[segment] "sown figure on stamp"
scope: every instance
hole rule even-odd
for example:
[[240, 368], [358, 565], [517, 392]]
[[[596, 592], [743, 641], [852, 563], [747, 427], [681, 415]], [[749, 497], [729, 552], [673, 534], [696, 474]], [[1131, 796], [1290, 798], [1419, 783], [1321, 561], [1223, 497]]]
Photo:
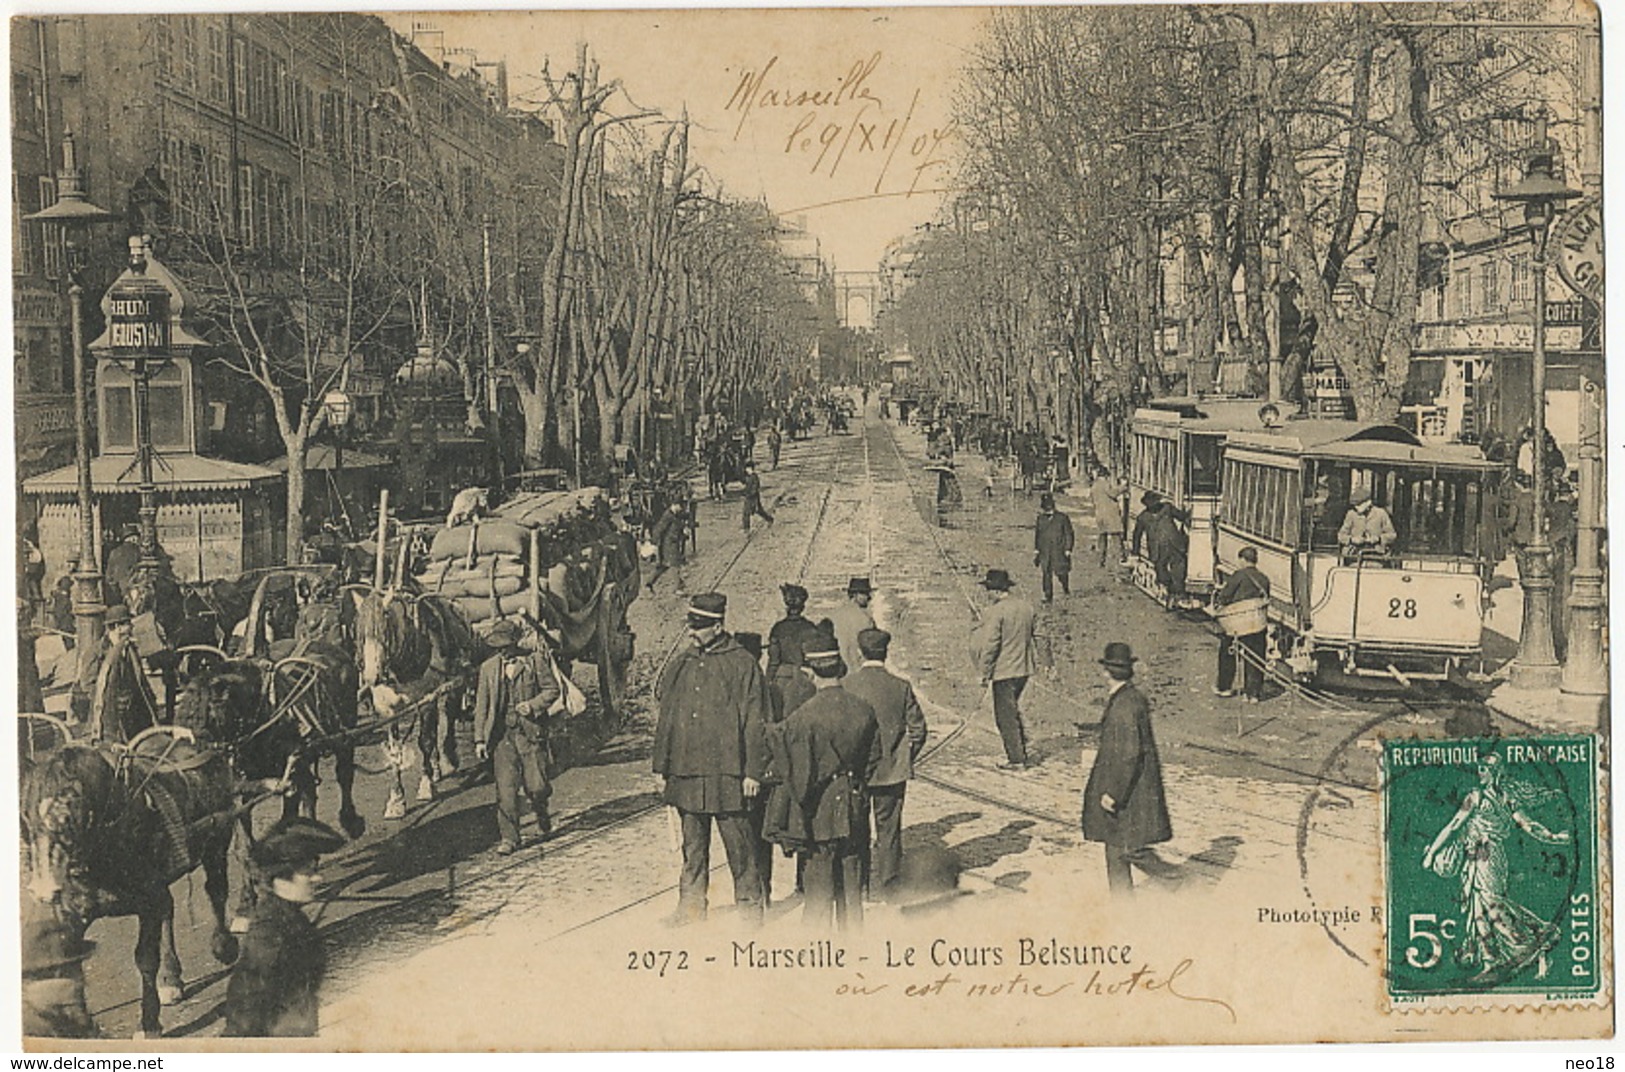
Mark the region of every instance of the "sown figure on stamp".
[[1480, 978], [1507, 967], [1515, 971], [1548, 950], [1556, 933], [1550, 924], [1515, 899], [1510, 889], [1506, 843], [1514, 834], [1514, 825], [1543, 844], [1567, 844], [1572, 839], [1570, 831], [1552, 831], [1528, 815], [1525, 809], [1559, 796], [1556, 790], [1538, 788], [1504, 776], [1500, 756], [1488, 754], [1478, 764], [1479, 785], [1467, 793], [1458, 811], [1425, 851], [1422, 864], [1441, 876], [1459, 879], [1464, 938], [1456, 957], [1463, 966], [1477, 965]]

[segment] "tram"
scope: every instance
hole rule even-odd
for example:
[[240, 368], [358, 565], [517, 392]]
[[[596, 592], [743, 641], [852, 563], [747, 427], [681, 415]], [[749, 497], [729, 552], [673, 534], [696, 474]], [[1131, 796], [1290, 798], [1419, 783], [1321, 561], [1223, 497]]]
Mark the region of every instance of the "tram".
[[[1132, 439], [1129, 481], [1129, 532], [1133, 533], [1147, 493], [1154, 493], [1174, 505], [1185, 524], [1189, 537], [1186, 591], [1198, 595], [1212, 592], [1218, 581], [1214, 571], [1216, 539], [1214, 520], [1220, 503], [1222, 446], [1231, 432], [1260, 427], [1260, 400], [1168, 398], [1156, 400], [1136, 411], [1131, 426]], [[1128, 547], [1134, 583], [1159, 601], [1166, 597], [1143, 546], [1138, 556]]]
[[[1502, 551], [1495, 518], [1504, 466], [1487, 461], [1476, 446], [1429, 446], [1401, 426], [1312, 419], [1283, 422], [1282, 427], [1232, 431], [1223, 439], [1212, 572], [1219, 582], [1240, 567], [1239, 552], [1246, 544], [1258, 548], [1258, 567], [1270, 578], [1273, 598], [1269, 613], [1276, 653], [1296, 673], [1328, 681], [1381, 677], [1409, 684], [1412, 679], [1443, 680], [1468, 670], [1482, 671], [1482, 632], [1489, 580]], [[1355, 492], [1368, 492], [1376, 506], [1387, 510], [1398, 537], [1381, 555], [1352, 554], [1339, 545], [1339, 531]]]

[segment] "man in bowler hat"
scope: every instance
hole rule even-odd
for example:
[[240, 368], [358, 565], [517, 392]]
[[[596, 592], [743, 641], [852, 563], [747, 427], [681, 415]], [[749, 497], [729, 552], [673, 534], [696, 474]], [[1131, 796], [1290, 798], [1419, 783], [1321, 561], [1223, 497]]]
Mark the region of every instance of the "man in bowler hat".
[[1067, 514], [1058, 510], [1053, 493], [1046, 492], [1041, 495], [1039, 512], [1034, 527], [1034, 565], [1040, 570], [1043, 598], [1046, 603], [1052, 602], [1054, 581], [1059, 580], [1064, 594], [1070, 594], [1069, 580], [1072, 554], [1075, 538], [1071, 521]]
[[848, 693], [871, 704], [878, 724], [879, 761], [868, 782], [869, 802], [873, 817], [874, 839], [872, 851], [865, 858], [865, 888], [877, 896], [885, 896], [899, 874], [902, 860], [902, 812], [907, 781], [912, 777], [914, 762], [927, 740], [927, 723], [910, 683], [885, 669], [892, 634], [880, 629], [865, 629], [857, 638], [864, 663], [845, 678], [842, 685]]
[[314, 901], [321, 878], [316, 869], [320, 856], [338, 850], [345, 842], [344, 836], [311, 818], [295, 817], [279, 820], [250, 850], [250, 861], [264, 889], [251, 917], [227, 990], [225, 1037], [312, 1037], [318, 1033], [318, 992], [327, 963], [320, 935], [301, 907]]
[[485, 639], [495, 653], [483, 662], [478, 673], [474, 717], [474, 741], [477, 759], [491, 761], [495, 781], [499, 855], [515, 853], [520, 848], [521, 791], [528, 797], [536, 817], [538, 832], [544, 838], [551, 833], [548, 722], [561, 695], [545, 652], [526, 653], [520, 650], [520, 630], [512, 621], [498, 620]]
[[834, 634], [839, 644], [842, 660], [849, 669], [859, 666], [861, 656], [857, 644], [857, 636], [864, 629], [876, 626], [869, 608], [873, 591], [869, 577], [851, 577], [846, 592], [848, 600], [830, 613], [829, 620], [834, 624]]
[[663, 800], [677, 810], [681, 825], [683, 858], [677, 913], [672, 922], [680, 924], [702, 921], [707, 913], [712, 823], [720, 832], [733, 878], [735, 903], [749, 922], [760, 923], [764, 896], [749, 810], [768, 770], [766, 725], [770, 709], [767, 686], [757, 661], [725, 631], [726, 596], [712, 592], [693, 596], [687, 610], [687, 630], [691, 644], [672, 657], [659, 685], [660, 712], [652, 747], [652, 770], [660, 778]]
[[1011, 594], [1013, 583], [1005, 569], [990, 568], [981, 584], [988, 592], [993, 603], [972, 631], [972, 650], [984, 686], [991, 686], [994, 716], [1007, 756], [1003, 769], [1022, 769], [1035, 765], [1028, 752], [1019, 703], [1021, 695], [1036, 666], [1036, 613], [1032, 604]]
[[1133, 683], [1135, 657], [1128, 643], [1109, 642], [1100, 661], [1110, 689], [1100, 730], [1100, 747], [1085, 788], [1082, 806], [1082, 828], [1085, 839], [1104, 844], [1109, 889], [1115, 897], [1130, 895], [1133, 889], [1132, 866], [1141, 860], [1148, 846], [1170, 840], [1171, 832], [1160, 765], [1147, 698]]

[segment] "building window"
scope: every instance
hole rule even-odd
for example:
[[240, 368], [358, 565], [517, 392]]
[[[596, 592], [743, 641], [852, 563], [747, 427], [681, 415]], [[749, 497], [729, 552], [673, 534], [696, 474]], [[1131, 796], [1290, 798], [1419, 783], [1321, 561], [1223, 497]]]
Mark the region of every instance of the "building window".
[[[65, 232], [63, 228], [36, 223], [40, 233], [45, 278], [56, 280], [64, 277], [66, 266]], [[38, 180], [39, 206], [43, 208], [56, 204], [55, 178], [41, 175]]]
[[235, 100], [235, 112], [239, 118], [249, 118], [250, 99], [247, 43], [239, 37], [235, 37], [230, 40], [231, 56], [231, 67]]
[[228, 93], [226, 34], [223, 27], [212, 23], [206, 27], [207, 55], [207, 81], [206, 92], [210, 102], [224, 106], [227, 102]]
[[42, 137], [44, 121], [42, 99], [38, 82], [31, 73], [18, 71], [13, 73], [12, 88], [13, 134], [35, 138]]
[[238, 198], [237, 239], [245, 247], [251, 248], [255, 246], [254, 206], [256, 202], [255, 195], [255, 169], [250, 164], [241, 164], [238, 168]]
[[198, 85], [199, 65], [198, 20], [196, 16], [177, 16], [175, 21], [177, 51], [179, 66], [178, 77], [181, 85], [189, 90], [195, 90]]
[[1526, 251], [1512, 254], [1511, 261], [1511, 285], [1509, 297], [1510, 302], [1517, 305], [1527, 305], [1533, 301], [1533, 281], [1530, 256]]
[[1495, 259], [1489, 259], [1479, 266], [1479, 293], [1480, 311], [1486, 314], [1492, 314], [1498, 311], [1501, 303], [1500, 291], [1499, 264]]

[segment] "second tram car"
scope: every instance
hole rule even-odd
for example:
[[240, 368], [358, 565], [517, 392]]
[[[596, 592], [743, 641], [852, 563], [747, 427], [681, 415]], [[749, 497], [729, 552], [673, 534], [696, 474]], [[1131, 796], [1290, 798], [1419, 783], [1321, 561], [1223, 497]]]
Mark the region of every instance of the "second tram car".
[[[1174, 505], [1189, 536], [1186, 593], [1205, 594], [1216, 588], [1214, 518], [1220, 501], [1222, 448], [1227, 436], [1238, 429], [1259, 427], [1259, 400], [1160, 399], [1137, 411], [1132, 423], [1132, 451], [1129, 478], [1129, 533], [1133, 533], [1147, 493], [1154, 493]], [[1142, 547], [1140, 555], [1130, 555], [1135, 583], [1152, 596], [1163, 599], [1167, 594], [1157, 580], [1152, 563]]]
[[[1502, 468], [1470, 445], [1428, 446], [1402, 427], [1331, 420], [1301, 420], [1280, 428], [1231, 431], [1224, 441], [1218, 514], [1215, 524], [1215, 574], [1221, 580], [1240, 567], [1239, 550], [1249, 544], [1259, 549], [1259, 567], [1272, 581], [1270, 614], [1275, 650], [1296, 672], [1334, 679], [1338, 676], [1443, 679], [1468, 669], [1482, 670], [1482, 632], [1488, 582], [1501, 553], [1495, 522]], [[1355, 493], [1363, 491], [1391, 518], [1397, 537], [1384, 554], [1354, 553], [1340, 545], [1339, 533]]]

